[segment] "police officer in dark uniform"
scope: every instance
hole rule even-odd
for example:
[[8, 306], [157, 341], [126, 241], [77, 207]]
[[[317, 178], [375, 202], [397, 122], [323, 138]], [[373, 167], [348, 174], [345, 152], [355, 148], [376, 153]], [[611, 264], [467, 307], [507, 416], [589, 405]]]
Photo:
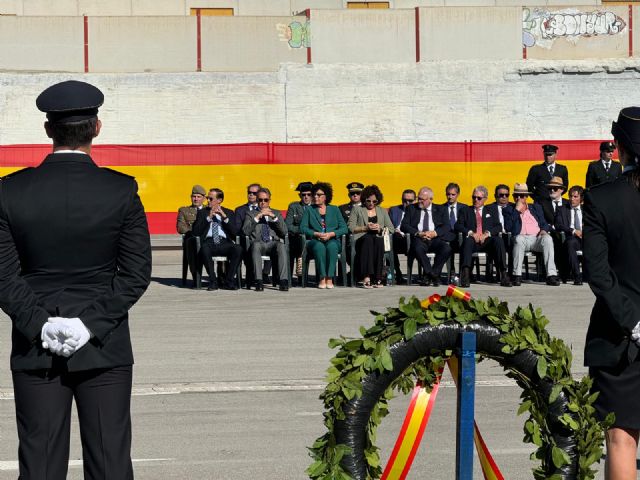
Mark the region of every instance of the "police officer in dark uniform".
[[[12, 345], [11, 360], [18, 434], [20, 478], [32, 480], [64, 480], [67, 476], [72, 398], [76, 401], [82, 442], [85, 479], [132, 479], [130, 402], [133, 358], [128, 321], [128, 311], [144, 292], [150, 282], [151, 254], [148, 225], [135, 180], [131, 177], [96, 165], [90, 156], [92, 140], [99, 134], [101, 126], [96, 114], [103, 101], [103, 93], [89, 83], [68, 81], [48, 87], [37, 99], [36, 106], [46, 114], [45, 131], [53, 141], [53, 150], [38, 167], [25, 169], [4, 178], [0, 183], [0, 307], [12, 319]], [[45, 199], [37, 202], [24, 202], [25, 198]]]
[[563, 165], [556, 163], [556, 159], [558, 147], [550, 144], [546, 144], [542, 146], [544, 158], [544, 163], [532, 166], [529, 171], [526, 182], [527, 186], [532, 189], [532, 197], [537, 204], [542, 200], [549, 199], [549, 192], [546, 185], [554, 177], [560, 177], [564, 186], [569, 185], [568, 172], [567, 168]]
[[615, 150], [615, 144], [611, 142], [601, 142], [600, 147], [600, 159], [589, 163], [586, 175], [585, 187], [588, 188], [601, 183], [612, 181], [619, 177], [622, 172], [622, 168], [619, 162], [613, 161], [613, 154]]

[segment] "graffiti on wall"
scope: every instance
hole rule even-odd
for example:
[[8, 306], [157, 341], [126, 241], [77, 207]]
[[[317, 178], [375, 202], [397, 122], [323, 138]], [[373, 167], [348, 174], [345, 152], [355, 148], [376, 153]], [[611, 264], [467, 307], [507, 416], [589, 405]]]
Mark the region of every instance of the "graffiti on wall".
[[522, 26], [523, 30], [523, 45], [527, 47], [539, 46], [545, 48], [551, 48], [555, 39], [564, 38], [576, 44], [582, 38], [600, 36], [611, 36], [623, 33], [626, 28], [626, 21], [611, 11], [580, 12], [575, 9], [568, 9], [553, 12], [542, 8], [523, 8]]
[[308, 20], [304, 23], [294, 21], [288, 24], [277, 24], [276, 28], [278, 32], [278, 36], [281, 41], [287, 42], [290, 48], [310, 48], [310, 23]]

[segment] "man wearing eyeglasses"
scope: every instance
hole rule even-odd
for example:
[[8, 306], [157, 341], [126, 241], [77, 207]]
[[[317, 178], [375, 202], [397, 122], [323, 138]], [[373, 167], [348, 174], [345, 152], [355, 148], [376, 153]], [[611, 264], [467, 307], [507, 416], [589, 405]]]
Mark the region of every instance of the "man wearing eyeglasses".
[[364, 184], [357, 182], [350, 182], [346, 187], [348, 190], [349, 202], [339, 206], [340, 213], [341, 212], [346, 223], [348, 223], [349, 217], [353, 208], [362, 205], [361, 200], [361, 193], [364, 188]]
[[560, 233], [556, 229], [556, 221], [558, 212], [563, 208], [569, 208], [570, 201], [562, 197], [567, 189], [561, 177], [553, 177], [546, 185], [550, 197], [539, 202], [542, 207], [545, 219], [551, 228], [550, 232], [554, 245], [555, 262], [562, 282], [566, 282], [569, 272], [569, 265], [568, 260], [565, 254]]
[[506, 268], [505, 247], [500, 234], [502, 228], [499, 219], [499, 214], [495, 205], [485, 205], [489, 192], [485, 186], [479, 185], [473, 190], [472, 199], [473, 205], [465, 208], [461, 211], [455, 226], [455, 230], [462, 235], [463, 239], [461, 250], [461, 270], [460, 281], [463, 288], [470, 287], [470, 277], [473, 254], [475, 252], [486, 252], [494, 263], [499, 274], [501, 287], [510, 287], [511, 283]]
[[[259, 209], [248, 213], [245, 218], [243, 229], [243, 233], [248, 236], [251, 243], [250, 252], [253, 261], [254, 271], [262, 271], [262, 255], [276, 255], [278, 264], [279, 291], [288, 291], [288, 258], [284, 240], [287, 233], [287, 228], [281, 213], [277, 210], [272, 210], [270, 206], [271, 196], [270, 190], [262, 186], [258, 191], [257, 198]], [[264, 287], [262, 279], [255, 279], [255, 291], [263, 291]]]
[[400, 253], [405, 254], [407, 253], [405, 234], [401, 229], [401, 223], [409, 206], [414, 204], [416, 201], [416, 192], [411, 189], [407, 189], [402, 192], [401, 204], [390, 208], [389, 213], [390, 218], [395, 230], [393, 236], [393, 245], [395, 276], [395, 280], [397, 284], [404, 284], [405, 281], [402, 275], [398, 254]]
[[295, 262], [296, 266], [295, 273], [300, 278], [302, 274], [302, 266], [301, 257], [304, 244], [304, 237], [300, 231], [300, 225], [304, 211], [312, 204], [312, 192], [313, 182], [300, 182], [295, 190], [299, 192], [300, 201], [291, 202], [288, 207], [285, 220], [286, 227], [289, 234], [290, 262]]
[[[433, 192], [431, 188], [424, 186], [418, 193], [418, 203], [407, 206], [401, 225], [402, 232], [411, 237], [410, 247], [412, 255], [419, 261], [423, 271], [423, 278], [422, 285], [427, 285], [440, 286], [440, 277], [442, 269], [451, 254], [451, 248], [448, 242], [454, 239], [445, 211], [441, 206], [433, 205]], [[434, 265], [432, 267], [426, 253], [435, 253]]]
[[[253, 183], [247, 186], [247, 203], [237, 207], [234, 212], [235, 217], [234, 224], [235, 231], [239, 233], [242, 232], [245, 219], [249, 212], [254, 212], [258, 210], [257, 196], [261, 185], [257, 183]], [[258, 276], [253, 269], [253, 261], [250, 253], [245, 244], [245, 238], [241, 236], [240, 242], [244, 252], [242, 259], [246, 269], [246, 288], [250, 290], [250, 287]], [[263, 281], [267, 281], [271, 267], [271, 262], [267, 261], [264, 265], [261, 273]]]
[[558, 148], [556, 145], [546, 144], [542, 146], [544, 161], [542, 164], [534, 165], [530, 169], [525, 183], [532, 189], [532, 197], [534, 202], [538, 203], [542, 200], [549, 198], [549, 192], [546, 185], [553, 177], [560, 177], [564, 185], [569, 185], [567, 168], [563, 165], [557, 163], [556, 160]]
[[559, 286], [560, 282], [557, 276], [553, 241], [550, 235], [551, 227], [546, 221], [540, 205], [527, 203], [530, 193], [527, 184], [516, 183], [513, 192], [515, 207], [509, 207], [504, 211], [506, 228], [513, 235], [513, 286], [520, 286], [525, 252], [531, 251], [543, 253], [544, 263], [547, 274], [546, 284], [552, 286]]
[[[211, 188], [208, 194], [208, 207], [199, 210], [196, 220], [193, 226], [193, 234], [199, 236], [201, 240], [201, 248], [200, 252], [202, 260], [209, 274], [209, 284], [207, 290], [212, 291], [221, 288], [229, 290], [237, 290], [236, 273], [242, 257], [242, 247], [233, 242], [237, 234], [235, 229], [234, 212], [220, 205], [224, 199], [224, 192], [217, 188]], [[213, 259], [214, 256], [226, 256], [229, 264], [224, 281], [220, 286], [217, 280]]]

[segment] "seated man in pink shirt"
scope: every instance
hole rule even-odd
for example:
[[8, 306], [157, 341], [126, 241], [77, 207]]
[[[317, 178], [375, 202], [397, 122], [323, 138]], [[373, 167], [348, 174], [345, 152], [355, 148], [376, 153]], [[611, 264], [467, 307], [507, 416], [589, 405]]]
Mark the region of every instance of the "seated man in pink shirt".
[[515, 183], [513, 194], [515, 205], [506, 207], [503, 211], [506, 230], [511, 233], [514, 239], [513, 244], [513, 275], [512, 282], [513, 286], [519, 286], [521, 282], [522, 269], [525, 253], [529, 251], [542, 252], [547, 275], [546, 284], [552, 286], [559, 286], [560, 282], [557, 276], [557, 271], [554, 259], [554, 248], [553, 241], [549, 233], [551, 228], [545, 219], [542, 208], [536, 204], [528, 204], [527, 200], [530, 194], [527, 184]]

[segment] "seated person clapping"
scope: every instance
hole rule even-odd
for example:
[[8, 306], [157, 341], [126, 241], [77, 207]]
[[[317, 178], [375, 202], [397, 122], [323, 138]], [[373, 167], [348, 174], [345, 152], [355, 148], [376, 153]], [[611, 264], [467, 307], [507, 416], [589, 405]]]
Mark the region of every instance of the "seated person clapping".
[[307, 248], [315, 260], [317, 275], [319, 279], [318, 288], [333, 288], [334, 286], [332, 278], [335, 274], [337, 258], [341, 248], [340, 237], [348, 232], [347, 226], [338, 207], [330, 205], [333, 195], [333, 190], [331, 184], [323, 182], [318, 182], [312, 187], [313, 199], [313, 205], [305, 210], [299, 230], [307, 237]]
[[383, 277], [384, 245], [383, 232], [386, 227], [389, 233], [394, 233], [394, 227], [386, 210], [379, 206], [383, 200], [383, 194], [376, 185], [369, 185], [362, 190], [363, 206], [354, 207], [349, 218], [348, 228], [354, 235], [356, 255], [355, 264], [357, 277], [362, 280], [364, 288], [383, 287]]

